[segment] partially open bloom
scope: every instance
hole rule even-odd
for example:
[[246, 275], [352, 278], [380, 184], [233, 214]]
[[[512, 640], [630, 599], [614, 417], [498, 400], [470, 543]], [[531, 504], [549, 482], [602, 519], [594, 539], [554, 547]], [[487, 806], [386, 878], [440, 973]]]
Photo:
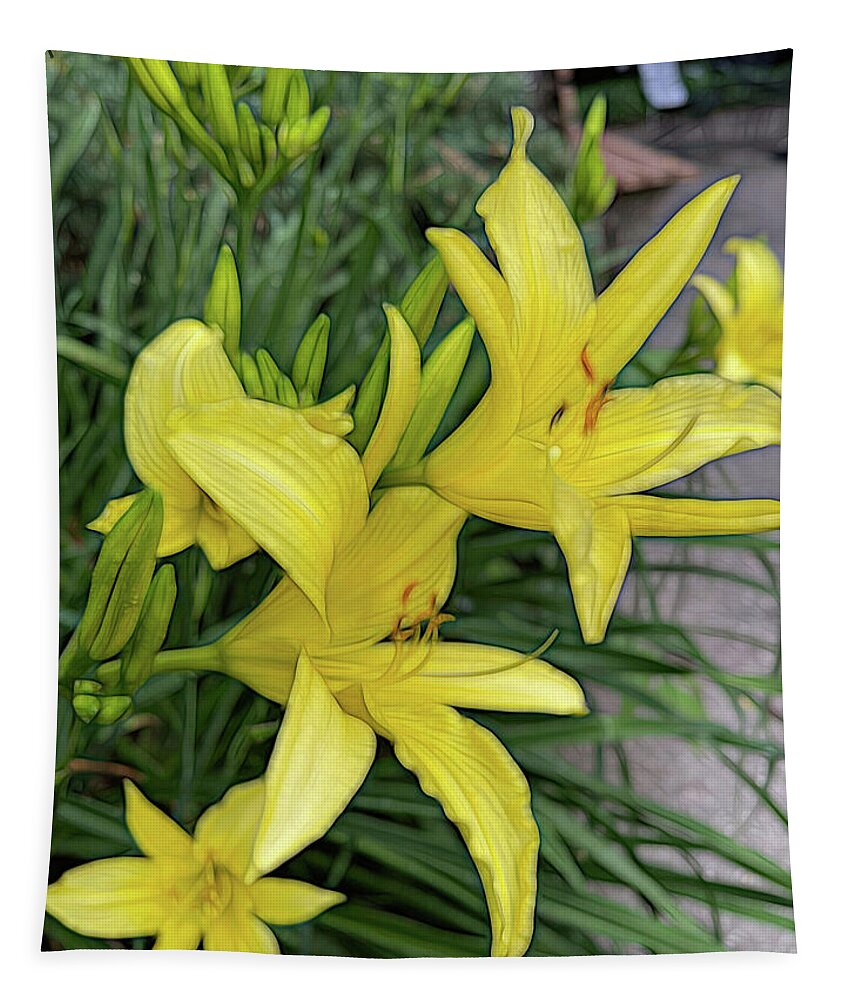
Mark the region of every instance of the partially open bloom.
[[[330, 640], [315, 610], [288, 578], [250, 615], [222, 637], [196, 665], [224, 671], [288, 707], [266, 775], [267, 797], [254, 852], [254, 875], [275, 868], [286, 853], [312, 842], [330, 827], [362, 783], [375, 755], [376, 733], [392, 742], [399, 760], [417, 775], [424, 791], [437, 799], [463, 836], [481, 876], [493, 926], [493, 955], [523, 955], [533, 931], [539, 834], [530, 809], [530, 792], [523, 774], [501, 743], [486, 729], [455, 711], [464, 708], [580, 715], [587, 711], [581, 690], [574, 680], [541, 659], [490, 646], [440, 640], [437, 628], [449, 617], [441, 612], [455, 577], [457, 537], [466, 515], [424, 487], [405, 487], [381, 492], [362, 532], [337, 554], [326, 591]], [[165, 654], [164, 665], [181, 666], [181, 651]]]
[[[324, 612], [323, 594], [335, 547], [363, 524], [368, 507], [366, 484], [357, 453], [339, 436], [351, 430], [351, 418], [335, 423], [333, 434], [322, 406], [301, 411], [248, 397], [225, 354], [221, 330], [190, 319], [171, 325], [140, 352], [133, 367], [125, 395], [125, 442], [129, 459], [141, 481], [161, 494], [163, 501], [163, 528], [158, 555], [171, 555], [197, 542], [215, 569], [222, 569], [262, 547], [296, 580], [320, 612]], [[112, 501], [90, 528], [107, 532], [133, 501], [131, 496]]]
[[[342, 894], [290, 879], [265, 878], [248, 885], [244, 882], [264, 801], [263, 779], [235, 786], [199, 818], [193, 836], [154, 806], [129, 780], [124, 782], [126, 823], [143, 856], [102, 859], [71, 869], [48, 888], [47, 912], [78, 933], [103, 938], [155, 937], [155, 949], [195, 950], [202, 943], [205, 950], [279, 953], [278, 941], [268, 925], [287, 925], [305, 922], [346, 899]], [[286, 827], [279, 832], [283, 844], [286, 839]]]
[[724, 378], [741, 383], [757, 383], [768, 387], [779, 394], [781, 390], [783, 312], [783, 273], [779, 261], [767, 245], [760, 240], [735, 238], [725, 242], [724, 251], [735, 255], [735, 292], [707, 275], [696, 275], [692, 282], [705, 298], [721, 327], [721, 335], [715, 346], [716, 373]]
[[647, 388], [615, 390], [613, 383], [682, 290], [707, 247], [738, 178], [720, 180], [686, 205], [631, 261], [603, 293], [595, 297], [581, 236], [556, 190], [525, 156], [534, 121], [526, 109], [513, 109], [514, 146], [508, 164], [476, 205], [499, 261], [499, 272], [469, 238], [454, 229], [433, 229], [428, 232], [464, 304], [475, 319], [491, 360], [491, 385], [471, 416], [418, 466], [387, 476], [385, 483], [424, 482], [462, 509], [497, 522], [554, 533], [565, 557], [580, 626], [586, 642], [602, 641], [629, 565], [633, 535], [698, 535], [762, 531], [778, 527], [778, 503], [772, 500], [715, 501], [665, 498], [644, 493], [686, 475], [713, 459], [779, 442], [779, 399], [763, 387], [745, 388], [711, 374], [666, 378]]

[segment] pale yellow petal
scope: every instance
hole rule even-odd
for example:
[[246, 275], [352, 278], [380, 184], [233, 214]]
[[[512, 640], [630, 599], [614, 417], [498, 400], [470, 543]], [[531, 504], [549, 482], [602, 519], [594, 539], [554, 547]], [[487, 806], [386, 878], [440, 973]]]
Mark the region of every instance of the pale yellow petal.
[[592, 370], [601, 382], [611, 381], [635, 354], [668, 310], [687, 283], [707, 248], [739, 179], [736, 175], [715, 183], [693, 199], [672, 218], [657, 235], [638, 252], [596, 301], [593, 328], [587, 354]]
[[148, 800], [140, 790], [130, 781], [126, 779], [123, 783], [125, 802], [125, 817], [127, 826], [138, 848], [147, 856], [154, 859], [187, 860], [191, 858], [193, 847], [192, 837], [178, 824]]
[[381, 492], [363, 530], [338, 555], [328, 585], [328, 616], [334, 643], [375, 642], [388, 636], [401, 619], [411, 622], [434, 608], [440, 611], [454, 583], [457, 561], [457, 539], [467, 515], [425, 487], [398, 487]]
[[[553, 186], [527, 158], [526, 145], [534, 127], [532, 115], [525, 108], [513, 108], [514, 143], [509, 161], [498, 178], [479, 199], [476, 210], [484, 220], [488, 237], [496, 252], [500, 268], [511, 294], [514, 316], [512, 332], [513, 348], [525, 376], [539, 365], [556, 366], [570, 350], [577, 324], [593, 299], [593, 288], [582, 238], [568, 210]], [[534, 377], [526, 387], [527, 403], [534, 397], [536, 385]]]
[[156, 863], [148, 858], [112, 858], [92, 862], [69, 870], [47, 889], [47, 912], [73, 931], [87, 936], [106, 938], [125, 938], [155, 935], [162, 925], [168, 910], [165, 900], [168, 888], [161, 880]]
[[321, 613], [325, 613], [325, 587], [336, 548], [363, 525], [367, 511], [367, 494], [361, 466], [355, 451], [341, 438], [315, 430], [300, 414], [288, 408], [259, 400], [245, 398], [181, 409], [170, 418], [168, 445], [204, 491], [293, 577]]
[[705, 299], [715, 317], [722, 326], [728, 322], [735, 312], [736, 304], [734, 299], [728, 288], [709, 276], [700, 274], [692, 278], [692, 284], [701, 294]]
[[257, 551], [258, 545], [250, 535], [204, 493], [197, 521], [195, 540], [204, 552], [212, 568], [216, 570], [221, 570], [243, 559]]
[[585, 715], [588, 711], [582, 690], [574, 679], [543, 660], [525, 657], [511, 650], [478, 644], [440, 641], [432, 644], [432, 650], [423, 668], [403, 684], [407, 696], [412, 702], [439, 703], [460, 708], [515, 712], [529, 712], [562, 715]]
[[667, 378], [647, 388], [623, 389], [610, 394], [588, 439], [587, 450], [578, 452], [575, 461], [566, 447], [557, 467], [561, 476], [582, 490], [598, 496], [634, 493], [656, 488], [689, 474], [709, 462], [728, 455], [780, 443], [780, 399], [762, 386], [744, 387], [714, 375], [704, 374]]
[[513, 363], [511, 336], [513, 317], [513, 305], [508, 287], [502, 277], [472, 240], [458, 230], [431, 228], [426, 231], [426, 238], [437, 249], [449, 277], [467, 311], [474, 319], [478, 330], [485, 344], [492, 366], [499, 370], [503, 364]]
[[663, 536], [672, 537], [752, 533], [775, 530], [779, 527], [780, 506], [778, 501], [770, 499], [715, 500], [663, 497], [644, 495], [628, 495], [615, 498], [610, 502], [626, 512], [634, 536]]
[[773, 252], [763, 241], [755, 239], [731, 238], [724, 245], [724, 252], [736, 255], [736, 295], [740, 308], [745, 312], [759, 312], [773, 309], [783, 296], [783, 272], [779, 260]]
[[482, 879], [492, 927], [492, 956], [520, 956], [526, 952], [533, 932], [539, 836], [531, 811], [529, 788], [523, 774], [494, 734], [448, 707], [423, 703], [392, 704], [388, 699], [366, 693], [370, 710], [389, 734], [400, 762], [416, 774], [425, 793], [439, 800], [448, 818], [458, 826]]
[[240, 952], [266, 954], [280, 954], [280, 948], [274, 934], [267, 925], [250, 912], [238, 910], [231, 907], [205, 930], [203, 941], [203, 949], [209, 951]]
[[553, 532], [565, 558], [574, 603], [583, 638], [586, 643], [602, 642], [626, 575], [632, 550], [632, 538], [627, 513], [615, 506], [598, 506], [580, 497], [564, 484], [557, 483], [554, 492], [554, 519]]
[[384, 469], [392, 458], [407, 427], [418, 400], [421, 358], [419, 345], [413, 333], [399, 310], [389, 304], [385, 308], [390, 339], [390, 355], [388, 384], [378, 421], [363, 455], [363, 470], [368, 489], [372, 489]]
[[375, 755], [375, 735], [368, 725], [344, 712], [306, 653], [301, 654], [285, 715], [266, 773], [266, 797], [253, 855], [255, 876], [270, 871], [326, 833], [363, 782]]
[[137, 356], [128, 381], [124, 402], [125, 443], [129, 459], [140, 480], [161, 492], [165, 504], [179, 510], [194, 510], [199, 500], [197, 488], [166, 445], [168, 419], [175, 409], [185, 405], [243, 397], [244, 391], [224, 352], [222, 331], [193, 320], [184, 320], [173, 324], [151, 341]]
[[189, 915], [188, 911], [182, 910], [166, 918], [157, 934], [153, 950], [197, 950], [202, 938], [202, 929], [198, 921]]
[[268, 924], [283, 926], [299, 924], [311, 920], [329, 908], [345, 902], [346, 898], [342, 893], [323, 889], [304, 882], [288, 879], [262, 878], [249, 888], [254, 912], [263, 921]]
[[237, 878], [243, 878], [248, 868], [265, 800], [265, 783], [261, 778], [231, 787], [219, 802], [207, 809], [198, 820], [194, 833], [196, 855], [203, 859], [210, 856], [223, 865]]

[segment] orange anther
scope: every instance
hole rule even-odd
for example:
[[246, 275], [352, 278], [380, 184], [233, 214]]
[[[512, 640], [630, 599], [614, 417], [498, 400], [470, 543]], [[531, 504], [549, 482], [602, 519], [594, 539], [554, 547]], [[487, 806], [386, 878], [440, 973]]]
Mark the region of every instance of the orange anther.
[[413, 591], [417, 584], [417, 581], [411, 581], [405, 588], [402, 594], [402, 606], [406, 605]]
[[594, 371], [588, 356], [588, 345], [586, 344], [581, 351], [580, 358], [582, 366], [586, 376], [590, 381], [594, 381]]

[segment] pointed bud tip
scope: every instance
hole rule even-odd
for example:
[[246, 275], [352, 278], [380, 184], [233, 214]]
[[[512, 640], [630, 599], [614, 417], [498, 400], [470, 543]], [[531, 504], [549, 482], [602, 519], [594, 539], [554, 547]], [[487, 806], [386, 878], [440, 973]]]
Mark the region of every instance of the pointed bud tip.
[[513, 140], [512, 157], [516, 156], [521, 157], [525, 156], [527, 143], [532, 134], [535, 124], [534, 118], [529, 110], [521, 106], [511, 107], [511, 115], [514, 135]]

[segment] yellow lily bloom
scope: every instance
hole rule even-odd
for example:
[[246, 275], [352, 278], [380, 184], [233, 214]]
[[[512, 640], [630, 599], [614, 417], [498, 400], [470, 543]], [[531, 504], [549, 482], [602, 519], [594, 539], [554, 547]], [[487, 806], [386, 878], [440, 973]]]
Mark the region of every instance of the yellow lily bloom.
[[[336, 547], [364, 523], [368, 507], [367, 486], [357, 453], [339, 436], [352, 429], [350, 416], [330, 421], [324, 405], [301, 411], [248, 397], [224, 352], [222, 331], [191, 319], [171, 325], [140, 352], [133, 366], [125, 394], [125, 440], [128, 456], [140, 480], [163, 496], [164, 520], [158, 555], [167, 556], [199, 543], [214, 569], [224, 568], [262, 547], [290, 574], [320, 611], [324, 614], [324, 589]], [[112, 501], [89, 528], [107, 532], [134, 500], [132, 495]]]
[[[155, 949], [195, 950], [201, 942], [205, 950], [250, 952], [276, 954], [280, 951], [275, 935], [267, 925], [291, 925], [307, 921], [346, 899], [342, 894], [291, 879], [265, 878], [248, 885], [244, 882], [265, 797], [262, 779], [235, 786], [199, 818], [193, 836], [153, 805], [129, 780], [124, 782], [126, 823], [143, 856], [102, 859], [71, 869], [48, 888], [47, 911], [76, 933], [103, 938], [155, 937]], [[286, 839], [286, 827], [279, 832], [283, 843]]]
[[215, 669], [234, 676], [267, 697], [288, 706], [266, 774], [267, 795], [254, 852], [252, 876], [274, 869], [288, 852], [310, 843], [327, 831], [360, 786], [374, 759], [377, 733], [391, 742], [400, 761], [416, 774], [424, 791], [438, 800], [462, 834], [481, 877], [492, 922], [494, 955], [522, 955], [533, 933], [539, 834], [531, 812], [528, 783], [509, 753], [488, 730], [458, 713], [457, 708], [581, 715], [587, 712], [582, 691], [574, 680], [543, 660], [490, 646], [438, 640], [438, 627], [448, 617], [440, 612], [455, 578], [457, 537], [466, 515], [422, 486], [381, 491], [362, 532], [338, 552], [326, 591], [330, 637], [312, 606], [289, 578], [282, 581], [259, 607], [212, 646], [160, 654], [159, 669]]
[[440, 254], [449, 276], [484, 340], [491, 363], [491, 384], [471, 417], [417, 466], [385, 475], [385, 485], [424, 482], [462, 509], [497, 522], [554, 533], [565, 557], [579, 622], [586, 642], [602, 641], [629, 565], [633, 535], [725, 534], [769, 530], [778, 527], [778, 505], [774, 500], [707, 501], [643, 495], [723, 456], [779, 442], [779, 399], [762, 387], [742, 388], [712, 374], [667, 378], [645, 389], [612, 390], [611, 385], [683, 289], [709, 243], [738, 178], [719, 181], [687, 204], [632, 260], [600, 296], [595, 297], [581, 235], [556, 191], [525, 155], [534, 120], [526, 109], [514, 108], [514, 146], [506, 168], [476, 204], [499, 262], [499, 272], [468, 237], [452, 229], [431, 229], [426, 235]]
[[777, 257], [761, 240], [734, 238], [725, 242], [724, 251], [735, 255], [735, 295], [724, 285], [706, 275], [696, 275], [692, 282], [705, 298], [721, 327], [721, 336], [715, 347], [716, 374], [732, 381], [765, 385], [779, 394], [781, 389], [783, 311], [783, 272]]

